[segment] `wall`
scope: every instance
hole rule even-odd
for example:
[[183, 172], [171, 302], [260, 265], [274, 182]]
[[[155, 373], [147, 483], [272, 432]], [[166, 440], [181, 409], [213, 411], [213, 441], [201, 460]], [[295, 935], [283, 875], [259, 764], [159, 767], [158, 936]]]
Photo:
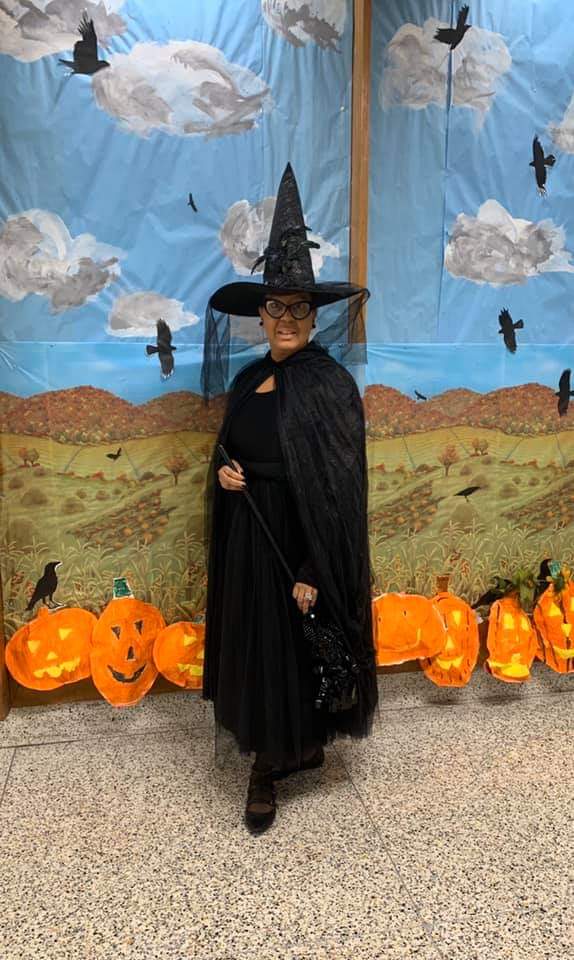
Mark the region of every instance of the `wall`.
[[[561, 3], [493, 0], [471, 3], [466, 23], [472, 25], [453, 52], [434, 34], [456, 24], [461, 5], [443, 0], [400, 0], [392, 4], [373, 4], [372, 136], [370, 200], [369, 282], [373, 293], [368, 316], [369, 360], [366, 395], [371, 471], [371, 534], [379, 588], [433, 592], [435, 573], [450, 573], [453, 589], [475, 600], [493, 576], [524, 566], [537, 567], [542, 558], [570, 559], [574, 500], [574, 449], [573, 412], [559, 413], [556, 394], [563, 371], [574, 366], [571, 302], [574, 289], [574, 201], [571, 190], [574, 144], [574, 67], [570, 54], [572, 32]], [[536, 135], [545, 154], [556, 158], [542, 190], [530, 165]], [[513, 324], [523, 321], [506, 347], [500, 332], [500, 316]]]
[[[61, 561], [53, 602], [100, 611], [111, 595], [113, 577], [126, 575], [135, 595], [159, 605], [167, 621], [202, 615], [205, 587], [200, 538], [203, 482], [220, 410], [204, 411], [198, 394], [204, 309], [210, 293], [220, 284], [246, 275], [265, 242], [276, 186], [289, 159], [299, 180], [307, 222], [323, 242], [315, 272], [323, 279], [343, 278], [348, 271], [349, 119], [353, 6], [343, 0], [261, 0], [230, 0], [210, 3], [65, 0], [25, 4], [7, 4], [0, 16], [0, 83], [2, 87], [2, 182], [0, 200], [0, 327], [1, 573], [8, 635], [40, 608], [25, 609], [47, 563]], [[160, 318], [169, 324], [176, 350], [174, 372], [163, 380], [158, 355], [149, 354]], [[84, 9], [94, 24], [98, 49], [72, 55]]]

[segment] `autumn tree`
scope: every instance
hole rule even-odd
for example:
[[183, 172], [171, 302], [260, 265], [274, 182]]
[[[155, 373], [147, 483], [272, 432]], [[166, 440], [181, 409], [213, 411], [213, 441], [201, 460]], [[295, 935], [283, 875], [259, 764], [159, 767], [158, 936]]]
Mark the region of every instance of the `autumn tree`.
[[175, 485], [177, 485], [179, 474], [188, 468], [189, 464], [186, 458], [180, 455], [173, 455], [169, 460], [164, 461], [164, 465], [169, 472], [173, 475]]
[[437, 458], [439, 462], [445, 467], [445, 476], [447, 478], [450, 467], [459, 460], [459, 456], [455, 446], [453, 445], [447, 445]]

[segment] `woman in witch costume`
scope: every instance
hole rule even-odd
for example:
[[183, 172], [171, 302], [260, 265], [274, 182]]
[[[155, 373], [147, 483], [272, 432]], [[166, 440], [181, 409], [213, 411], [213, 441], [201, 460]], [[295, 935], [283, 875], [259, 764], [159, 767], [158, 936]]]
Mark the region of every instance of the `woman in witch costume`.
[[[275, 780], [297, 771], [323, 764], [323, 746], [339, 735], [362, 737], [369, 735], [378, 698], [371, 615], [371, 577], [367, 521], [367, 482], [364, 411], [357, 384], [342, 362], [366, 362], [361, 310], [369, 291], [349, 283], [316, 283], [294, 171], [288, 165], [281, 179], [264, 263], [263, 282], [249, 281], [225, 284], [210, 297], [207, 313], [201, 388], [206, 401], [229, 390], [227, 405], [211, 464], [206, 494], [205, 535], [208, 552], [208, 571], [203, 698], [213, 701], [216, 731], [230, 734], [242, 754], [255, 754], [248, 787], [245, 817], [248, 829], [258, 834], [272, 824], [276, 811]], [[341, 630], [358, 666], [356, 703], [349, 709], [330, 713], [315, 708], [316, 683], [302, 629], [302, 616], [310, 609], [327, 615]], [[265, 356], [242, 367], [228, 386], [230, 353], [244, 348], [250, 330], [258, 330], [256, 317], [270, 347]], [[245, 498], [239, 494], [249, 491], [297, 579], [292, 585]], [[234, 465], [226, 466], [217, 449], [222, 443]], [[330, 310], [329, 320], [309, 339], [317, 325]], [[234, 323], [242, 339], [232, 338]]]

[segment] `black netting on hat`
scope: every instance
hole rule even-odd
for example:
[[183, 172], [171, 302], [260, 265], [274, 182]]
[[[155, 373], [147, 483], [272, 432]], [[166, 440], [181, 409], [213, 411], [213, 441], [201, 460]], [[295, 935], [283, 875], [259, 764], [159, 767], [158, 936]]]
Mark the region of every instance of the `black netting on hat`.
[[[235, 315], [216, 310], [210, 302], [206, 310], [203, 361], [201, 373], [201, 389], [205, 402], [227, 392], [233, 379], [242, 367], [266, 354], [269, 348], [267, 337], [258, 317]], [[327, 349], [331, 356], [352, 372], [352, 368], [367, 363], [367, 349], [364, 319], [362, 309], [370, 294], [365, 288], [355, 288], [352, 294], [348, 295], [349, 285], [334, 282], [321, 284], [321, 294], [323, 298], [333, 296], [335, 302], [318, 307], [316, 317], [316, 327], [312, 329], [309, 339]]]

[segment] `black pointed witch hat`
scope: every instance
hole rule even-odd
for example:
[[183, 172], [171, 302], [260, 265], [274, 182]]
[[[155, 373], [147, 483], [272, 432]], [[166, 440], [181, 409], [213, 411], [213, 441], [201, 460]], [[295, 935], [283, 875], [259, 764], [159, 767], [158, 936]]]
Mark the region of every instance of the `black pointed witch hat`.
[[314, 276], [310, 250], [321, 246], [307, 238], [309, 228], [305, 225], [298, 187], [292, 167], [288, 162], [283, 174], [278, 191], [268, 244], [262, 256], [255, 261], [252, 270], [264, 262], [263, 281], [245, 281], [229, 283], [219, 288], [210, 298], [209, 305], [215, 311], [242, 316], [258, 316], [258, 309], [272, 293], [305, 292], [311, 295], [314, 306], [318, 307], [337, 302], [362, 292], [364, 288], [348, 282], [331, 282], [317, 283]]

